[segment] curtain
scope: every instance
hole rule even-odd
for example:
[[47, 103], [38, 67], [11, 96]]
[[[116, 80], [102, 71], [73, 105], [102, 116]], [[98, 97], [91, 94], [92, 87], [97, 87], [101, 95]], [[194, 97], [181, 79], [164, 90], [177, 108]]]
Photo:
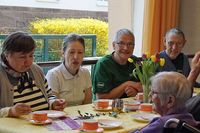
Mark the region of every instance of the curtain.
[[154, 53], [159, 52], [164, 49], [163, 38], [165, 34], [165, 32], [171, 28], [176, 27], [177, 27], [179, 14], [179, 8], [180, 0], [145, 0], [144, 11], [144, 17], [143, 34], [143, 38], [142, 53], [147, 52], [151, 54], [156, 54]]

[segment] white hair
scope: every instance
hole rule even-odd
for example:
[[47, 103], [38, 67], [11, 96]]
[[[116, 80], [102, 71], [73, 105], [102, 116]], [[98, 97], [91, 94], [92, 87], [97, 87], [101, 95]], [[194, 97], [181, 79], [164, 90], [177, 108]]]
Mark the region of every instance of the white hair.
[[172, 95], [175, 97], [176, 101], [174, 108], [175, 109], [181, 108], [181, 107], [185, 106], [186, 101], [191, 97], [192, 89], [192, 84], [187, 80], [185, 76], [177, 72], [161, 72], [151, 78], [151, 86], [152, 88], [156, 88], [156, 91], [160, 92], [160, 94], [158, 94], [159, 99], [160, 97], [161, 105], [163, 105], [164, 104], [170, 95]]

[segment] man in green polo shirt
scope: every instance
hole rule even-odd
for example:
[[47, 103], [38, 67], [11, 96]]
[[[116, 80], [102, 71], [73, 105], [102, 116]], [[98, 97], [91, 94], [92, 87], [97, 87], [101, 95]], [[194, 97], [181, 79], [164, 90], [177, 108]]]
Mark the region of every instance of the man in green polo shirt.
[[93, 89], [93, 100], [100, 99], [109, 99], [122, 98], [132, 96], [136, 96], [137, 92], [142, 91], [142, 87], [138, 79], [136, 79], [132, 76], [132, 72], [135, 67], [133, 63], [128, 63], [128, 58], [132, 58], [133, 60], [137, 60], [137, 58], [131, 54], [133, 54], [133, 52], [135, 44], [135, 39], [133, 34], [130, 30], [126, 29], [120, 29], [116, 34], [113, 43], [112, 42], [114, 51], [112, 54], [102, 57], [96, 64], [94, 68], [93, 79], [92, 77]]

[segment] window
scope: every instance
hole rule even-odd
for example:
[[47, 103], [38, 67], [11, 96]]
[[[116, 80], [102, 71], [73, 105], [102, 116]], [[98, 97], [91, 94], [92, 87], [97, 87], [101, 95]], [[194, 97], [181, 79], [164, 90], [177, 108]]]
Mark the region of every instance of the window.
[[54, 3], [58, 3], [60, 1], [58, 0], [35, 0], [38, 2], [45, 2]]
[[108, 6], [108, 0], [97, 0], [97, 6]]

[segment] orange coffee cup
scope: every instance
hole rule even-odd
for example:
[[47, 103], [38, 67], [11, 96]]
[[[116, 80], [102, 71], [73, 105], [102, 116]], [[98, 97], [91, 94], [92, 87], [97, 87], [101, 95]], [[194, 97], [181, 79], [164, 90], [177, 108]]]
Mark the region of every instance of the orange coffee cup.
[[36, 111], [32, 113], [32, 119], [37, 122], [42, 122], [47, 120], [48, 119], [47, 114], [46, 112], [42, 111]]
[[125, 101], [124, 104], [124, 109], [127, 110], [138, 110], [139, 108], [140, 102], [130, 101]]
[[153, 110], [153, 105], [149, 103], [144, 103], [140, 104], [140, 111], [148, 112], [152, 112]]
[[84, 120], [82, 123], [82, 128], [85, 130], [97, 130], [98, 128], [98, 121], [96, 120], [91, 119], [89, 120]]
[[97, 101], [97, 107], [100, 108], [108, 108], [109, 106], [109, 101], [107, 100], [101, 100]]

